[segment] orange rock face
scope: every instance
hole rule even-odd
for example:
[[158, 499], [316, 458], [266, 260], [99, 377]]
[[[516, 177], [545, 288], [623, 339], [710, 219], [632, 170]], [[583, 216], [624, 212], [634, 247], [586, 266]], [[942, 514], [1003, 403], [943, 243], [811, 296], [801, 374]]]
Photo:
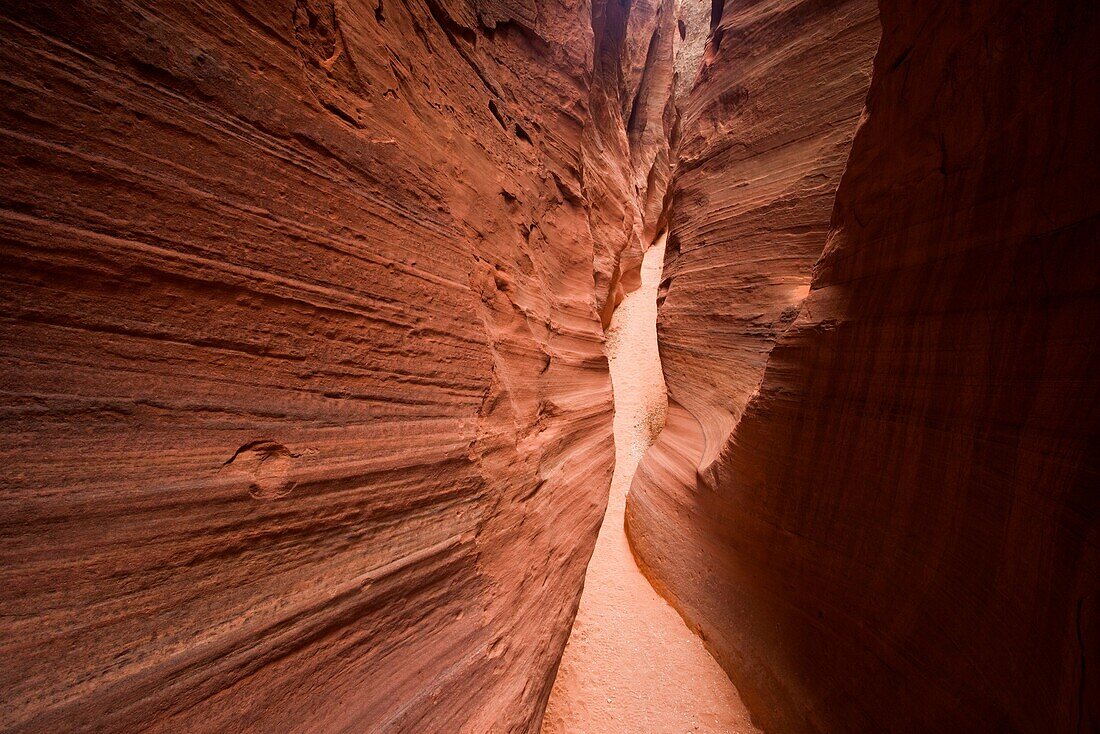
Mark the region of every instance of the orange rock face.
[[[1097, 409], [1099, 370], [1096, 243], [1100, 234], [1100, 138], [1098, 11], [1093, 3], [905, 3], [881, 2], [882, 35], [863, 118], [852, 144], [826, 240], [826, 205], [865, 82], [874, 8], [870, 3], [768, 5], [768, 11], [727, 3], [702, 82], [688, 102], [671, 218], [680, 253], [670, 255], [658, 332], [671, 397], [669, 426], [643, 462], [629, 499], [627, 522], [635, 551], [650, 575], [702, 633], [760, 722], [774, 731], [1086, 731], [1097, 727], [1098, 519]], [[814, 246], [824, 249], [800, 307]], [[768, 84], [752, 83], [768, 67]]]
[[[591, 10], [585, 3], [287, 1], [283, 2], [6, 3], [3, 9], [0, 220], [4, 464], [0, 509], [0, 730], [522, 731], [536, 728], [569, 627], [606, 498], [612, 465], [611, 398], [599, 313], [637, 215], [607, 194], [597, 169], [633, 171], [627, 150], [592, 146], [591, 139], [628, 139], [620, 116], [596, 119], [588, 108], [593, 95], [621, 92], [597, 72]], [[593, 238], [593, 222], [617, 220], [618, 239]]]

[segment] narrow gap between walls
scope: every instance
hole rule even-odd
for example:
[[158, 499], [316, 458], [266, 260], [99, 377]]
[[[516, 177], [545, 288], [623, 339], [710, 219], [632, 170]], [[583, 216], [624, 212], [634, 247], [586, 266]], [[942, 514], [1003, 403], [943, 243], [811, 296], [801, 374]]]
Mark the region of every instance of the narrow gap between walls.
[[640, 460], [664, 426], [667, 401], [656, 336], [657, 297], [666, 245], [663, 234], [645, 254], [640, 271], [641, 286], [626, 295], [613, 314], [605, 346], [614, 387], [616, 463], [607, 509], [587, 572], [580, 605], [543, 721], [542, 734], [564, 734], [583, 731], [630, 734], [643, 731], [726, 732], [755, 732], [735, 687], [676, 611], [655, 591], [636, 564], [624, 530], [625, 500]]

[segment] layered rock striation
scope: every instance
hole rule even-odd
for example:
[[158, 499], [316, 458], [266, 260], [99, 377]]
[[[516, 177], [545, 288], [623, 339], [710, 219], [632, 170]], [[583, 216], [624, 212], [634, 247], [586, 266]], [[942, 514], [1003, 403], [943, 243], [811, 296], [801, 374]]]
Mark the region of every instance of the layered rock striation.
[[[779, 731], [1087, 731], [1097, 727], [1098, 531], [1097, 407], [1099, 372], [1096, 242], [1100, 233], [1100, 107], [1097, 103], [1100, 14], [1091, 2], [910, 3], [880, 2], [882, 35], [866, 104], [833, 205], [826, 203], [852, 123], [833, 103], [862, 96], [866, 54], [833, 66], [826, 59], [851, 52], [875, 9], [868, 3], [726, 5], [708, 50], [709, 64], [685, 109], [680, 169], [674, 177], [666, 292], [657, 328], [672, 405], [668, 427], [641, 465], [628, 502], [628, 531], [641, 564], [708, 643], [765, 729]], [[804, 272], [816, 242], [820, 257], [807, 284]], [[767, 84], [736, 81], [772, 68]], [[776, 143], [753, 145], [774, 129]], [[833, 206], [828, 237], [822, 215]], [[793, 23], [802, 31], [770, 34]]]
[[[658, 89], [643, 63], [607, 79], [592, 22], [607, 16], [601, 4], [440, 0], [358, 3], [327, 0], [134, 4], [6, 2], [2, 12], [0, 243], [0, 355], [4, 476], [0, 483], [0, 684], [4, 691], [0, 730], [212, 731], [524, 731], [536, 729], [569, 628], [606, 499], [612, 464], [611, 398], [600, 318], [617, 261], [641, 215], [609, 194], [600, 173], [650, 165], [661, 149], [642, 127], [646, 154], [593, 141], [629, 139], [623, 115], [593, 116], [593, 98], [622, 109], [624, 89]], [[660, 123], [664, 98], [656, 91], [644, 114], [648, 125]], [[617, 240], [598, 231], [603, 221], [615, 221]]]
[[[792, 1], [731, 6], [711, 33], [698, 82], [682, 106], [675, 182], [669, 197], [670, 230], [659, 320], [663, 368], [668, 378], [670, 398], [697, 418], [703, 432], [700, 467], [708, 466], [720, 451], [762, 375], [768, 355], [779, 333], [788, 325], [809, 288], [811, 270], [825, 243], [833, 201], [866, 95], [879, 30], [875, 0], [826, 3]], [[679, 438], [672, 431], [661, 443], [673, 443]]]

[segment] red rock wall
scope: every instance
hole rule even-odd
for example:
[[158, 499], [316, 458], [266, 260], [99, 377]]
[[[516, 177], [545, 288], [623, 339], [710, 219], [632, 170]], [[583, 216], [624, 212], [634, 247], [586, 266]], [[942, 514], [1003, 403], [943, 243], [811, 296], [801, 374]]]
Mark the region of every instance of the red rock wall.
[[659, 321], [662, 359], [671, 398], [698, 418], [705, 436], [702, 467], [714, 460], [761, 378], [765, 362], [779, 332], [789, 324], [808, 290], [812, 266], [822, 252], [836, 191], [866, 95], [879, 29], [875, 0], [850, 0], [838, 3], [786, 0], [778, 3], [732, 4], [712, 34], [697, 84], [683, 104], [678, 159], [669, 213], [671, 224]]
[[678, 4], [673, 0], [641, 0], [632, 3], [600, 2], [594, 6], [593, 21], [596, 43], [589, 123], [586, 127], [584, 154], [586, 195], [590, 203], [590, 223], [596, 250], [596, 290], [603, 326], [609, 325], [612, 313], [627, 292], [638, 288], [642, 255], [656, 237], [670, 171], [669, 146], [675, 118], [674, 84], [678, 78], [674, 66], [680, 44], [677, 23]]
[[[683, 240], [658, 326], [669, 388], [676, 399], [664, 451], [651, 450], [632, 489], [627, 521], [636, 552], [650, 574], [704, 636], [762, 724], [772, 731], [1092, 731], [1100, 725], [1096, 668], [1100, 566], [1097, 443], [1098, 382], [1100, 186], [1099, 11], [1089, 2], [885, 2], [881, 3], [882, 37], [866, 107], [835, 202], [832, 226], [806, 300], [768, 358], [760, 385], [714, 356], [726, 344], [746, 345], [741, 302], [712, 297], [714, 319], [703, 321], [678, 291], [692, 269], [712, 266]], [[720, 214], [682, 198], [694, 176], [689, 156], [671, 216], [683, 232], [722, 238], [727, 224]], [[760, 282], [745, 284], [715, 251], [712, 289], [732, 294], [777, 288], [768, 251], [757, 254]], [[768, 175], [743, 157], [694, 187], [717, 201], [728, 182]], [[744, 346], [746, 370], [759, 363], [779, 325], [761, 305], [761, 339]], [[780, 61], [780, 52], [755, 33], [726, 36], [721, 46], [738, 39], [752, 59]], [[745, 126], [737, 107], [697, 115], [695, 127]], [[749, 234], [753, 243], [779, 239], [784, 219], [763, 217]], [[706, 463], [700, 445], [723, 435], [722, 420], [736, 425]], [[677, 355], [697, 349], [696, 378], [687, 378]], [[710, 75], [736, 74], [717, 57]], [[728, 2], [722, 26], [741, 16]], [[815, 85], [841, 81], [807, 76]]]
[[0, 481], [0, 730], [314, 731], [522, 731], [536, 729], [568, 631], [604, 504], [612, 464], [611, 399], [592, 273], [599, 268], [589, 220], [605, 215], [585, 166], [629, 166], [615, 151], [586, 150], [595, 43], [588, 5], [449, 0], [404, 3], [294, 0], [291, 1], [5, 3], [0, 22], [0, 155], [6, 175], [0, 188], [0, 355], [4, 476]]

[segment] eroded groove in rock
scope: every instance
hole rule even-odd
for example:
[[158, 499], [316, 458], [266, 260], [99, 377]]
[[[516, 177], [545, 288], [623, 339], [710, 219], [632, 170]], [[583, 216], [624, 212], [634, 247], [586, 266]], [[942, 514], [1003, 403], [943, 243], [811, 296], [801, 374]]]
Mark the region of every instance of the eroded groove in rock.
[[[760, 720], [774, 731], [1086, 731], [1097, 726], [1098, 678], [1090, 673], [1097, 645], [1098, 484], [1096, 408], [1100, 401], [1095, 243], [1100, 235], [1098, 106], [1100, 13], [1092, 2], [881, 2], [882, 35], [865, 112], [838, 192], [827, 245], [797, 316], [769, 353], [783, 321], [768, 301], [744, 359], [763, 381], [727, 368], [713, 343], [742, 339], [755, 320], [740, 318], [732, 338], [678, 299], [713, 264], [691, 254], [697, 239], [724, 241], [722, 213], [753, 198], [723, 202], [720, 177], [691, 186], [693, 171], [710, 163], [685, 142], [672, 219], [683, 233], [658, 328], [672, 405], [663, 439], [644, 459], [628, 502], [628, 528], [650, 575], [697, 626]], [[760, 36], [737, 34], [738, 7], [726, 2], [720, 48], [705, 74], [730, 74], [721, 56], [738, 48], [763, 64], [781, 64], [786, 46], [755, 46]], [[743, 106], [754, 99], [752, 88], [729, 98], [730, 107], [696, 115], [683, 134], [745, 124]], [[777, 288], [762, 260], [760, 280], [746, 280], [719, 259], [712, 289], [750, 293]], [[756, 169], [741, 155], [736, 169], [755, 184], [785, 170], [782, 165]], [[760, 219], [749, 238], [775, 236], [776, 220]], [[843, 85], [850, 75], [837, 74], [820, 83]], [[690, 375], [685, 353], [699, 356]]]
[[627, 507], [628, 528], [647, 572], [709, 644], [762, 723], [777, 731], [1087, 731], [1097, 728], [1098, 522], [1098, 311], [1100, 11], [1087, 1], [880, 2], [882, 42], [868, 78], [879, 27], [873, 0], [728, 2], [512, 0], [47, 1], [14, 0], [0, 8], [0, 373], [2, 377], [0, 513], [0, 730], [524, 732], [538, 728], [606, 501], [612, 456], [610, 387], [601, 342], [617, 302], [638, 283], [640, 262], [655, 233], [670, 226], [659, 328], [671, 401], [663, 438], [646, 456]]
[[[525, 731], [538, 725], [603, 510], [612, 462], [611, 399], [592, 272], [598, 267], [589, 223], [612, 207], [585, 182], [584, 135], [625, 136], [623, 130], [588, 126], [594, 42], [587, 6], [498, 2], [354, 3], [326, 0], [139, 4], [6, 2], [2, 12], [0, 243], [4, 476], [0, 500], [1, 728], [22, 730], [299, 731]], [[624, 151], [602, 152], [606, 166], [630, 167]]]

